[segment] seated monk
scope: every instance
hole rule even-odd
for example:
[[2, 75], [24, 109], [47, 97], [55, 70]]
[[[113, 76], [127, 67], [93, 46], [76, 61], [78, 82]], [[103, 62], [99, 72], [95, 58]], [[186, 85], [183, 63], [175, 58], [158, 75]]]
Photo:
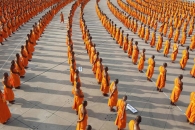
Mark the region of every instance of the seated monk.
[[129, 130], [141, 130], [139, 125], [142, 119], [141, 116], [137, 116], [136, 119], [130, 121], [129, 124]]
[[6, 102], [6, 100], [5, 100], [2, 92], [0, 89], [0, 123], [5, 124], [6, 124], [9, 119], [11, 118], [11, 114]]
[[109, 74], [108, 73], [108, 67], [105, 67], [102, 75], [103, 76], [102, 79], [100, 91], [101, 89], [103, 96], [108, 96], [107, 92], [108, 93], [109, 92], [110, 78]]
[[82, 104], [84, 97], [82, 90], [80, 88], [80, 84], [78, 81], [76, 84], [75, 90], [73, 92], [74, 96], [74, 100], [72, 108], [75, 110], [77, 115], [78, 115], [78, 110], [80, 105]]
[[14, 94], [12, 89], [14, 88], [11, 86], [10, 76], [9, 78], [8, 73], [4, 73], [3, 81], [2, 82], [4, 86], [4, 97], [6, 101], [10, 101], [8, 102], [12, 104], [15, 102], [14, 98]]
[[10, 78], [12, 85], [15, 89], [20, 89], [20, 75], [17, 69], [17, 66], [14, 60], [12, 60], [10, 70]]
[[117, 85], [119, 81], [117, 78], [115, 81], [111, 83], [109, 90], [110, 94], [110, 96], [108, 100], [108, 106], [110, 107], [110, 111], [114, 111], [113, 107], [117, 105], [118, 97], [118, 92]]

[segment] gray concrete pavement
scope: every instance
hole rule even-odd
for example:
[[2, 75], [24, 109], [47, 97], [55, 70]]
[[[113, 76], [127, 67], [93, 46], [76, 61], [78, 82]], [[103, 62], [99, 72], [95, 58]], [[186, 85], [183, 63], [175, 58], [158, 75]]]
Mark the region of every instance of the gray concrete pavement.
[[[158, 74], [158, 67], [164, 62], [168, 62], [168, 72], [166, 86], [164, 90], [164, 94], [156, 91], [155, 84], [147, 81], [144, 73], [139, 73], [136, 66], [131, 64], [131, 60], [127, 56], [112, 39], [101, 24], [95, 12], [95, 0], [91, 0], [85, 7], [84, 11], [85, 15], [84, 16], [87, 25], [97, 49], [100, 53], [100, 57], [103, 58], [103, 65], [109, 67], [109, 73], [112, 81], [117, 78], [119, 79], [119, 99], [126, 93], [128, 96], [128, 102], [139, 111], [137, 114], [133, 114], [129, 111], [127, 111], [127, 125], [126, 130], [128, 129], [128, 124], [129, 120], [134, 119], [136, 115], [142, 115], [141, 130], [160, 130], [164, 129], [185, 130], [192, 130], [195, 128], [187, 124], [184, 114], [189, 102], [189, 95], [191, 91], [195, 91], [193, 87], [195, 80], [190, 77], [189, 72], [193, 64], [194, 52], [190, 53], [190, 58], [185, 71], [180, 71], [178, 63], [181, 57], [181, 52], [177, 58], [176, 63], [170, 63], [170, 58], [164, 58], [162, 53], [157, 53], [155, 49], [152, 49], [140, 39], [123, 26], [114, 16], [109, 10], [106, 3], [106, 0], [101, 0], [100, 5], [101, 9], [116, 23], [124, 29], [125, 33], [129, 33], [131, 39], [132, 37], [139, 42], [139, 48], [147, 48], [146, 55], [147, 59], [154, 53], [156, 57], [156, 62], [155, 73], [152, 80], [156, 81]], [[29, 68], [27, 71], [26, 76], [22, 81], [21, 90], [14, 90], [16, 97], [16, 104], [12, 105], [9, 105], [12, 115], [12, 117], [6, 125], [0, 125], [0, 129], [5, 130], [75, 130], [77, 118], [78, 118], [72, 109], [73, 97], [71, 93], [72, 87], [69, 81], [69, 66], [67, 62], [67, 48], [65, 42], [67, 18], [72, 3], [61, 10], [65, 17], [65, 24], [60, 23], [60, 18], [59, 13], [56, 15], [45, 31], [45, 33], [38, 43], [35, 53], [34, 53], [32, 62], [29, 62]], [[88, 103], [87, 109], [89, 117], [88, 124], [92, 125], [94, 130], [114, 130], [117, 128], [114, 124], [116, 113], [111, 113], [107, 105], [108, 99], [107, 97], [103, 97], [100, 91], [100, 85], [98, 85], [94, 76], [91, 70], [91, 66], [82, 41], [80, 28], [79, 26], [80, 8], [78, 8], [75, 13], [73, 21], [73, 41], [77, 67], [83, 67], [83, 70], [80, 74], [83, 92]], [[19, 44], [24, 44], [21, 38], [25, 37], [34, 22], [36, 22], [42, 15], [41, 13], [33, 22], [26, 25], [16, 34], [11, 38], [14, 41], [9, 40], [9, 44], [2, 47], [1, 56], [4, 59], [0, 61], [2, 66], [14, 48]], [[170, 97], [174, 79], [181, 72], [184, 76], [184, 89], [177, 104], [178, 107], [169, 106], [170, 101], [166, 96]], [[20, 50], [18, 47], [1, 71], [1, 73], [9, 70], [10, 65], [10, 61], [14, 58], [14, 54]], [[114, 4], [118, 6], [116, 0], [111, 0]], [[147, 67], [147, 63], [145, 63], [144, 72]], [[184, 48], [180, 48], [180, 53]], [[189, 37], [187, 40], [189, 45]]]

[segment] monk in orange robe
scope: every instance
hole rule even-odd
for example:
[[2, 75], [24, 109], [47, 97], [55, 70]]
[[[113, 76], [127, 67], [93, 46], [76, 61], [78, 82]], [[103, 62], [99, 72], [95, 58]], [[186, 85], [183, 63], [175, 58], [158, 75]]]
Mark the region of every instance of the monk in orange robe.
[[11, 114], [6, 102], [6, 101], [1, 90], [0, 91], [0, 123], [5, 124], [6, 124], [9, 119], [11, 118]]
[[161, 47], [162, 49], [163, 40], [163, 36], [162, 38], [163, 34], [161, 34], [160, 36], [159, 34], [158, 41], [156, 47], [157, 52], [160, 52]]
[[78, 118], [76, 130], [85, 130], [87, 126], [88, 116], [86, 107], [88, 103], [86, 102], [88, 101], [83, 101], [83, 103], [79, 106], [78, 111]]
[[110, 96], [108, 100], [108, 106], [110, 107], [110, 111], [114, 111], [112, 112], [116, 111], [112, 108], [117, 105], [118, 97], [118, 91], [117, 86], [119, 81], [117, 78], [115, 81], [111, 83], [109, 90], [110, 94]]
[[138, 46], [138, 42], [136, 41], [134, 46], [133, 47], [132, 58], [132, 62], [135, 66], [136, 65], [138, 58], [139, 50]]
[[117, 110], [117, 116], [115, 122], [115, 124], [118, 128], [118, 130], [123, 130], [126, 126], [126, 104], [127, 106], [126, 99], [127, 101], [127, 96], [126, 95], [122, 98], [124, 99], [119, 99], [117, 103], [117, 108], [116, 106]]
[[97, 63], [97, 67], [96, 71], [95, 76], [97, 80], [98, 84], [100, 84], [102, 80], [103, 67], [102, 62], [102, 58], [100, 58], [100, 59]]
[[162, 92], [163, 92], [162, 89], [163, 88], [165, 87], [166, 77], [167, 69], [166, 71], [167, 63], [163, 63], [163, 66], [160, 66], [159, 69], [160, 73], [158, 77], [156, 82], [157, 90], [157, 91]]
[[141, 54], [140, 53], [140, 58], [139, 62], [138, 67], [139, 72], [144, 72], [142, 71], [144, 67], [145, 57], [145, 50], [144, 48]]
[[129, 41], [128, 46], [128, 57], [131, 58], [133, 50], [133, 41], [134, 39], [133, 38]]
[[4, 86], [4, 97], [6, 101], [10, 101], [8, 102], [12, 104], [15, 102], [14, 98], [14, 94], [12, 89], [14, 88], [11, 86], [10, 76], [9, 78], [8, 73], [4, 73], [3, 81], [2, 82]]
[[78, 81], [76, 84], [75, 90], [73, 92], [74, 96], [74, 100], [72, 108], [75, 110], [77, 115], [78, 115], [78, 110], [80, 105], [82, 104], [84, 97], [82, 90], [80, 88], [80, 84]]
[[149, 26], [147, 30], [146, 28], [145, 38], [145, 42], [146, 44], [149, 39], [150, 33], [150, 28]]
[[195, 98], [195, 92], [191, 92], [190, 97], [190, 101], [193, 101]]
[[180, 69], [184, 70], [186, 65], [189, 58], [189, 46], [187, 46], [185, 51], [184, 49], [182, 52], [182, 57], [180, 61]]
[[104, 69], [102, 76], [101, 88], [100, 89], [102, 92], [103, 96], [108, 96], [107, 92], [108, 93], [109, 92], [110, 78], [109, 74], [108, 73], [108, 68], [107, 65]]
[[186, 32], [183, 32], [182, 37], [180, 41], [182, 47], [184, 44], [185, 44], [187, 35]]
[[138, 115], [136, 118], [136, 119], [130, 121], [129, 124], [129, 130], [141, 130], [139, 125], [142, 119], [141, 116]]
[[94, 56], [93, 61], [93, 63], [92, 70], [95, 75], [97, 68], [97, 63], [100, 59], [99, 56], [99, 52], [97, 52]]
[[23, 61], [21, 60], [23, 60], [21, 56], [20, 58], [20, 56], [17, 52], [16, 57], [16, 59], [17, 69], [19, 73], [21, 78], [24, 78], [25, 73], [24, 64], [23, 66]]
[[155, 63], [154, 59], [155, 57], [153, 54], [152, 57], [148, 59], [148, 67], [146, 72], [147, 80], [149, 81], [153, 81], [151, 79], [153, 75], [154, 71]]
[[63, 22], [64, 24], [64, 16], [62, 12], [60, 14], [60, 21], [61, 19], [60, 23]]
[[187, 121], [188, 122], [190, 123], [188, 124], [194, 125], [195, 121], [195, 94], [192, 100], [191, 100], [189, 105], [187, 109], [185, 115], [186, 113]]
[[[190, 72], [190, 74], [194, 79], [195, 77], [195, 64], [194, 64]], [[195, 59], [194, 57], [194, 61], [195, 63]]]
[[180, 41], [178, 41], [178, 42], [173, 44], [171, 58], [173, 64], [176, 59], [178, 52], [179, 45]]
[[181, 92], [183, 89], [183, 82], [181, 80], [183, 79], [183, 75], [179, 75], [176, 79], [175, 77], [174, 83], [174, 87], [172, 91], [171, 98], [170, 96], [171, 102], [170, 103], [171, 105], [175, 105], [175, 104], [178, 100]]
[[169, 50], [171, 45], [170, 41], [172, 40], [170, 39], [165, 42], [164, 50], [163, 54], [164, 52], [164, 57], [167, 57], [168, 53], [169, 55]]
[[192, 52], [195, 48], [195, 35], [193, 35], [191, 39], [190, 49]]
[[16, 64], [14, 60], [12, 60], [10, 70], [10, 78], [12, 86], [16, 89], [20, 89], [20, 75], [17, 69], [15, 68], [17, 68]]
[[155, 46], [156, 40], [156, 32], [153, 32], [152, 34], [151, 43], [150, 41], [150, 46], [153, 48]]
[[124, 39], [123, 44], [123, 51], [126, 53], [127, 52], [129, 40], [128, 39], [129, 34], [127, 34]]
[[70, 81], [72, 84], [73, 86], [74, 82], [74, 78], [75, 72], [74, 65], [71, 65], [70, 70]]
[[3, 31], [1, 21], [0, 22], [0, 41], [1, 45], [5, 45], [3, 43]]

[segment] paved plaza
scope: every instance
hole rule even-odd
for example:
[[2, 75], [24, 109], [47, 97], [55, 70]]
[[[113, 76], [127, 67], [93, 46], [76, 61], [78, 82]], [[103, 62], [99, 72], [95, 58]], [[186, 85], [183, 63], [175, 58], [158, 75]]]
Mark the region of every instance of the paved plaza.
[[[107, 5], [107, 0], [102, 0], [98, 3], [100, 7], [108, 17], [124, 30], [125, 34], [129, 33], [129, 38], [134, 38], [134, 41], [138, 41], [140, 50], [146, 48], [146, 59], [154, 55], [156, 63], [155, 71], [151, 82], [147, 82], [145, 73], [139, 73], [137, 66], [132, 64], [131, 60], [116, 43], [110, 36], [102, 25], [96, 13], [95, 6], [97, 0], [90, 0], [84, 9], [84, 17], [87, 27], [90, 31], [91, 36], [93, 37], [92, 41], [96, 44], [96, 49], [100, 52], [100, 56], [103, 60], [103, 65], [109, 68], [108, 72], [112, 81], [117, 78], [119, 79], [118, 89], [119, 91], [119, 98], [121, 98], [126, 94], [128, 98], [127, 102], [137, 109], [139, 113], [133, 114], [128, 110], [127, 113], [127, 126], [125, 130], [128, 130], [128, 123], [138, 115], [142, 115], [142, 121], [140, 126], [142, 130], [194, 130], [195, 126], [190, 125], [186, 122], [186, 118], [184, 114], [189, 103], [190, 93], [194, 91], [195, 79], [191, 78], [189, 73], [194, 63], [195, 52], [190, 52], [190, 58], [184, 71], [180, 69], [179, 61], [181, 58], [181, 53], [184, 47], [180, 47], [176, 62], [171, 64], [170, 53], [167, 58], [163, 56], [162, 50], [159, 54], [154, 47], [153, 49], [129, 30], [111, 13]], [[21, 79], [21, 90], [14, 90], [16, 103], [12, 105], [8, 104], [10, 110], [13, 115], [6, 125], [0, 125], [0, 130], [75, 130], [78, 117], [72, 109], [73, 101], [72, 86], [69, 80], [69, 65], [67, 62], [67, 54], [66, 37], [67, 29], [66, 29], [68, 17], [71, 7], [74, 2], [72, 2], [59, 11], [58, 13], [46, 28], [44, 33], [38, 42], [31, 62], [29, 62], [29, 67], [26, 71], [25, 79]], [[88, 111], [88, 122], [93, 128], [93, 130], [116, 130], [117, 128], [114, 124], [116, 116], [116, 112], [110, 112], [108, 105], [108, 97], [103, 97], [98, 84], [91, 69], [91, 65], [83, 43], [79, 22], [80, 16], [80, 8], [77, 8], [73, 20], [73, 34], [72, 36], [77, 66], [83, 69], [80, 75], [82, 86], [82, 90], [88, 103], [87, 109]], [[20, 52], [20, 46], [24, 45], [27, 35], [35, 22], [36, 22], [49, 10], [49, 8], [35, 17], [27, 23], [17, 32], [4, 43], [5, 45], [0, 47], [0, 73], [8, 72], [11, 64], [11, 60], [15, 59], [15, 54]], [[183, 74], [184, 88], [179, 99], [176, 106], [171, 106], [169, 98], [174, 85], [174, 80], [179, 74]], [[168, 62], [166, 86], [163, 93], [156, 92], [155, 82], [159, 73], [158, 67], [165, 62]], [[63, 12], [65, 19], [65, 23], [60, 23], [60, 12]], [[111, 0], [118, 8], [122, 10], [118, 5], [116, 0]], [[146, 60], [144, 67], [144, 72], [146, 71], [148, 64]], [[188, 37], [185, 46], [190, 44], [190, 38]], [[168, 39], [164, 37], [164, 41]], [[160, 34], [157, 31], [157, 36]], [[1, 90], [3, 89], [1, 85]]]

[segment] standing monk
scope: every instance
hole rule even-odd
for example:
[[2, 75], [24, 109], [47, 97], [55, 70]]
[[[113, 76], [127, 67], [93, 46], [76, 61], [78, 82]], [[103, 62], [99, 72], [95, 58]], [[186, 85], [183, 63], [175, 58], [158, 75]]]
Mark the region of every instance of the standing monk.
[[126, 126], [126, 107], [127, 103], [126, 102], [127, 98], [126, 94], [123, 98], [124, 99], [119, 99], [117, 103], [117, 116], [115, 121], [115, 125], [117, 125], [118, 129], [119, 130], [123, 130]]
[[195, 122], [195, 94], [194, 96], [191, 100], [189, 105], [186, 111], [187, 122], [189, 122], [189, 124], [193, 125]]
[[24, 46], [22, 44], [21, 48], [21, 52], [23, 64], [26, 70], [28, 67], [28, 53]]
[[172, 105], [176, 105], [175, 104], [178, 100], [181, 92], [183, 89], [183, 82], [181, 80], [183, 79], [183, 75], [179, 75], [176, 79], [175, 77], [174, 83], [174, 87], [170, 98], [171, 100], [170, 104]]
[[180, 41], [178, 41], [178, 42], [173, 44], [171, 58], [173, 64], [176, 59], [178, 52], [179, 45]]
[[62, 12], [61, 11], [60, 18], [61, 22], [59, 23], [63, 22], [64, 24], [64, 16]]
[[16, 57], [16, 63], [18, 68], [19, 74], [20, 72], [20, 77], [23, 78], [24, 78], [25, 72], [24, 65], [23, 64], [22, 57], [20, 57], [20, 56], [17, 52]]
[[83, 101], [83, 103], [79, 106], [78, 111], [78, 118], [79, 118], [77, 122], [77, 126], [76, 130], [85, 130], [87, 126], [87, 124], [88, 116], [86, 107], [87, 105], [87, 101]]
[[101, 83], [102, 79], [103, 66], [102, 63], [102, 58], [100, 58], [100, 59], [97, 63], [97, 67], [95, 75], [98, 83], [99, 85]]
[[73, 91], [74, 97], [74, 102], [72, 108], [76, 111], [76, 115], [78, 115], [78, 110], [80, 105], [82, 104], [84, 97], [82, 90], [80, 88], [80, 82], [78, 82], [77, 81], [76, 86], [74, 89], [76, 90]]
[[138, 68], [139, 72], [144, 72], [142, 71], [144, 67], [145, 55], [145, 49], [143, 49], [143, 51], [140, 55], [140, 60], [139, 61]]
[[139, 125], [142, 119], [141, 116], [137, 116], [136, 119], [130, 121], [129, 124], [129, 130], [141, 130]]
[[[191, 70], [190, 73], [193, 78], [195, 78], [195, 63], [194, 65]], [[195, 62], [195, 58], [194, 57], [194, 62]]]
[[169, 50], [171, 45], [170, 41], [172, 40], [170, 39], [166, 41], [164, 48], [164, 52], [162, 53], [164, 53], [164, 57], [167, 57], [168, 53], [169, 55]]
[[159, 69], [160, 73], [158, 77], [156, 82], [157, 90], [157, 91], [162, 92], [163, 92], [162, 89], [163, 88], [165, 87], [166, 77], [167, 69], [166, 71], [167, 63], [163, 63], [163, 66], [160, 66]]
[[151, 79], [154, 72], [155, 63], [154, 59], [155, 57], [153, 54], [152, 57], [148, 59], [148, 64], [149, 64], [146, 72], [147, 80], [152, 82], [152, 80]]
[[14, 94], [12, 89], [14, 88], [11, 86], [11, 82], [9, 77], [8, 74], [9, 73], [4, 73], [3, 81], [2, 82], [4, 86], [4, 97], [6, 101], [10, 101], [8, 102], [12, 104], [15, 102], [14, 98]]
[[118, 96], [118, 92], [117, 85], [119, 81], [117, 78], [115, 81], [111, 83], [109, 90], [110, 92], [110, 96], [108, 100], [108, 106], [110, 107], [110, 111], [114, 111], [112, 112], [116, 111], [112, 108], [117, 105]]
[[105, 68], [102, 75], [103, 76], [102, 79], [100, 91], [101, 89], [103, 96], [108, 96], [107, 92], [108, 93], [109, 92], [110, 78], [109, 74], [108, 73], [108, 67], [105, 67]]
[[181, 65], [180, 69], [184, 70], [185, 67], [189, 58], [189, 46], [187, 46], [185, 51], [184, 49], [182, 52], [182, 57], [180, 61], [180, 67]]
[[136, 41], [134, 46], [133, 47], [132, 59], [132, 63], [135, 65], [136, 65], [138, 58], [139, 50], [138, 46], [138, 42]]
[[6, 100], [5, 100], [2, 92], [0, 89], [0, 123], [5, 124], [6, 124], [7, 121], [11, 118], [11, 114], [6, 102]]
[[16, 89], [20, 89], [20, 75], [16, 68], [17, 68], [16, 65], [15, 61], [13, 60], [12, 59], [10, 70], [10, 76], [12, 84], [12, 86]]

